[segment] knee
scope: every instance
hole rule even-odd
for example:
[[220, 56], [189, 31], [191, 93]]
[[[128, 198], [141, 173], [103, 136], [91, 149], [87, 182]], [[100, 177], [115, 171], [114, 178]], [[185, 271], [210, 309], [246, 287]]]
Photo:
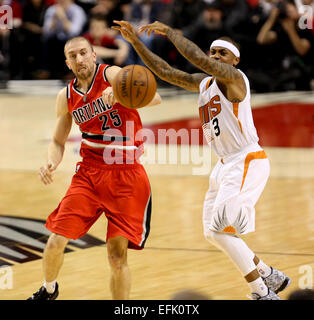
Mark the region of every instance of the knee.
[[46, 250], [48, 250], [53, 253], [56, 253], [63, 252], [69, 240], [69, 239], [66, 238], [60, 235], [59, 235], [53, 233], [49, 238], [46, 245]]
[[217, 234], [218, 233], [209, 229], [205, 229], [207, 230], [204, 230], [204, 236], [207, 241], [215, 245], [216, 245], [216, 241], [215, 239]]
[[112, 269], [116, 271], [118, 271], [122, 269], [127, 263], [127, 242], [123, 241], [109, 241], [107, 245], [108, 257], [109, 263]]
[[217, 248], [221, 250], [223, 250], [224, 244], [225, 241], [231, 237], [234, 237], [234, 235], [226, 233], [219, 232], [208, 229], [204, 232], [204, 233], [206, 240], [212, 244]]
[[118, 271], [122, 269], [125, 264], [126, 266], [126, 258], [124, 254], [119, 252], [113, 252], [108, 254], [108, 258], [110, 265], [113, 270]]

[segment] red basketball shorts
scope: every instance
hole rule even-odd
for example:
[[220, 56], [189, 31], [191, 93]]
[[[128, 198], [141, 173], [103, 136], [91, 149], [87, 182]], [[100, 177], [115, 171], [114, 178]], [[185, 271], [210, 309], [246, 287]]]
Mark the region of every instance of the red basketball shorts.
[[99, 163], [88, 162], [78, 162], [76, 173], [73, 177], [69, 189], [57, 208], [50, 214], [45, 225], [47, 229], [54, 233], [59, 234], [70, 239], [76, 239], [81, 237], [88, 232], [88, 231], [104, 211], [108, 221], [107, 234], [106, 240], [118, 236], [123, 236], [129, 240], [129, 248], [136, 249], [143, 249], [150, 230], [151, 206], [151, 193], [149, 181], [147, 175], [143, 166], [137, 163], [130, 165], [129, 164], [100, 166]]

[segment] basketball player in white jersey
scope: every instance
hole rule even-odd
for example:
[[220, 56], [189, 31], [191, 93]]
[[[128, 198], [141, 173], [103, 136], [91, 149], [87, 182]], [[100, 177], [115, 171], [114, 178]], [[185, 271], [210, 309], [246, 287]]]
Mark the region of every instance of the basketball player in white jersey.
[[166, 25], [158, 22], [142, 27], [140, 31], [147, 31], [149, 36], [152, 32], [166, 36], [184, 57], [205, 73], [190, 74], [173, 68], [166, 62], [146, 48], [136, 35], [134, 28], [127, 21], [115, 21], [118, 26], [113, 27], [121, 32], [122, 36], [130, 42], [145, 64], [158, 76], [163, 80], [191, 91], [199, 92], [199, 105], [200, 117], [205, 137], [220, 159], [211, 173], [209, 189], [205, 197], [203, 215], [204, 234], [206, 239], [228, 255], [248, 283], [254, 300], [280, 300], [277, 293], [286, 288], [291, 281], [285, 274], [267, 265], [260, 259], [253, 252], [239, 236], [254, 231], [255, 227], [255, 211], [254, 207], [264, 188], [268, 179], [270, 170], [269, 162], [265, 153], [258, 143], [258, 138], [253, 121], [250, 100], [250, 88], [248, 78], [236, 67], [240, 60], [239, 46], [226, 36], [211, 43], [209, 57], [192, 42]]

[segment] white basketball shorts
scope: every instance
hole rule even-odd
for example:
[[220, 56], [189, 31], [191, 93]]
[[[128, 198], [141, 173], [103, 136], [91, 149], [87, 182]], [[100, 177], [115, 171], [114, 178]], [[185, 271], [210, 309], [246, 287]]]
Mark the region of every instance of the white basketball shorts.
[[206, 194], [204, 203], [203, 216], [203, 220], [204, 234], [207, 239], [207, 230], [229, 233], [232, 234], [246, 234], [255, 230], [255, 205], [263, 190], [269, 177], [270, 169], [269, 161], [264, 151], [257, 143], [246, 147], [239, 153], [233, 154], [219, 160], [213, 169], [209, 181], [209, 189]]

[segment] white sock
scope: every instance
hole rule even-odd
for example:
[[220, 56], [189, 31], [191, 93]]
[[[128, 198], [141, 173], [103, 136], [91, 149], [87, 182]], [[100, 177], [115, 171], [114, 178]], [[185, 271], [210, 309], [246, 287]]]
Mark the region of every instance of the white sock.
[[271, 273], [272, 272], [270, 267], [267, 265], [261, 260], [259, 260], [259, 262], [256, 266], [257, 269], [261, 277], [265, 278], [269, 276]]
[[268, 294], [268, 289], [263, 280], [261, 277], [260, 277], [255, 280], [251, 282], [248, 283], [249, 286], [252, 292], [252, 293], [256, 293], [260, 295], [262, 297]]
[[44, 281], [44, 287], [46, 288], [47, 292], [51, 294], [52, 293], [54, 293], [56, 285], [56, 280], [55, 280], [51, 282], [48, 282]]

